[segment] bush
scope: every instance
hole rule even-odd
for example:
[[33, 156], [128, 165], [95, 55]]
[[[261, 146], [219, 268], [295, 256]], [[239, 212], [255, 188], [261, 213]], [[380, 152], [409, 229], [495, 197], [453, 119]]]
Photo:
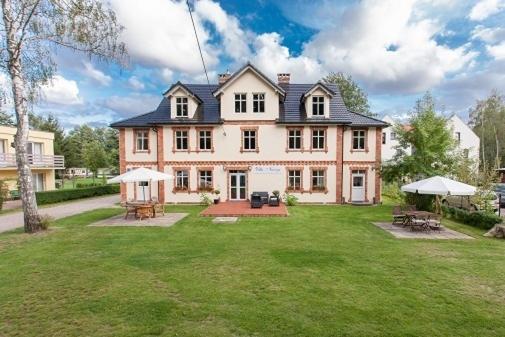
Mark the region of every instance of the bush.
[[211, 205], [213, 201], [212, 200], [208, 194], [204, 192], [200, 194], [200, 203], [203, 205], [207, 206]]
[[291, 194], [287, 193], [285, 193], [284, 198], [284, 202], [285, 202], [287, 206], [295, 206], [297, 204], [298, 200], [299, 199], [295, 196]]
[[435, 197], [434, 195], [424, 195], [416, 193], [407, 193], [409, 192], [405, 193], [405, 203], [408, 205], [415, 205], [417, 209], [417, 210], [428, 211], [433, 211], [434, 207], [434, 203]]
[[467, 224], [471, 226], [488, 230], [492, 228], [497, 224], [502, 223], [502, 218], [495, 214], [487, 212], [481, 211], [470, 212], [466, 210], [453, 207], [442, 206], [442, 210], [446, 216], [460, 222]]
[[117, 185], [106, 185], [93, 187], [73, 189], [69, 189], [49, 191], [36, 192], [36, 196], [38, 205], [41, 205], [55, 203], [66, 201], [97, 196], [119, 193], [120, 188], [118, 183]]
[[47, 230], [52, 223], [54, 222], [54, 218], [51, 218], [53, 217], [47, 215], [43, 215], [41, 218], [40, 223], [41, 227], [43, 230]]
[[384, 183], [383, 186], [382, 190], [382, 194], [386, 197], [387, 197], [393, 201], [400, 203], [405, 199], [405, 193], [401, 191], [400, 186], [396, 183]]

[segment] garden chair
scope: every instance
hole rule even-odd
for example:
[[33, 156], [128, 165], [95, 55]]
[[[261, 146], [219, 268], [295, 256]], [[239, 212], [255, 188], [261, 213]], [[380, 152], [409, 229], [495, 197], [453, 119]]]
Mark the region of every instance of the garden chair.
[[421, 231], [425, 231], [429, 232], [430, 230], [429, 222], [428, 219], [430, 218], [420, 217], [414, 217], [410, 222], [410, 227], [411, 231], [419, 230]]
[[428, 218], [428, 225], [430, 229], [435, 230], [440, 230], [442, 226], [441, 225], [441, 218], [443, 218], [439, 215], [433, 215]]
[[262, 198], [260, 194], [252, 193], [251, 196], [251, 208], [262, 208], [263, 204]]
[[136, 208], [135, 206], [130, 204], [127, 202], [122, 202], [120, 203], [121, 207], [124, 207], [126, 211], [124, 219], [127, 219], [129, 214], [133, 214], [135, 218], [136, 216]]
[[157, 216], [155, 215], [160, 214], [163, 216], [165, 215], [164, 210], [164, 205], [160, 203], [157, 197], [153, 197], [152, 196], [151, 201], [153, 204], [153, 216]]
[[406, 216], [404, 212], [402, 210], [400, 206], [394, 206], [393, 209], [392, 213], [393, 217], [393, 225], [399, 224], [400, 225], [404, 224], [406, 220]]

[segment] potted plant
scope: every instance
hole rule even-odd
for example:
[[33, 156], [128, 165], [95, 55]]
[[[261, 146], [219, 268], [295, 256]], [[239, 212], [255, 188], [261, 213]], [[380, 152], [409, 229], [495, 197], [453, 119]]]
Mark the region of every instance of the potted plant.
[[214, 192], [214, 193], [216, 196], [216, 198], [214, 200], [214, 204], [218, 204], [220, 201], [220, 190], [216, 189]]

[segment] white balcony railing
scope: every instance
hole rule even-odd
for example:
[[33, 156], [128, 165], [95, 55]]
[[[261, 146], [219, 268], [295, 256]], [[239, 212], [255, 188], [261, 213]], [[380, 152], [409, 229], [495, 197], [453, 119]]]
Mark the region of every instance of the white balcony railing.
[[[64, 156], [60, 155], [36, 155], [28, 154], [27, 157], [31, 167], [42, 168], [48, 167], [46, 168], [64, 169]], [[16, 155], [11, 153], [0, 153], [0, 168], [7, 168], [11, 167], [15, 168], [17, 166], [16, 161]]]

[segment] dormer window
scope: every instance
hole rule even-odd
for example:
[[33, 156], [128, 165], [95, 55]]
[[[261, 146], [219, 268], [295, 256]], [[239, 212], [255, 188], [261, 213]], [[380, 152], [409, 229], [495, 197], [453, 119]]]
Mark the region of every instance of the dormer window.
[[324, 96], [313, 96], [312, 99], [312, 115], [315, 116], [324, 116]]
[[264, 113], [265, 111], [265, 94], [263, 93], [257, 93], [253, 94], [253, 112], [256, 113]]
[[246, 113], [246, 94], [244, 93], [239, 93], [235, 94], [235, 113]]
[[188, 117], [188, 98], [186, 97], [176, 97], [176, 117]]

